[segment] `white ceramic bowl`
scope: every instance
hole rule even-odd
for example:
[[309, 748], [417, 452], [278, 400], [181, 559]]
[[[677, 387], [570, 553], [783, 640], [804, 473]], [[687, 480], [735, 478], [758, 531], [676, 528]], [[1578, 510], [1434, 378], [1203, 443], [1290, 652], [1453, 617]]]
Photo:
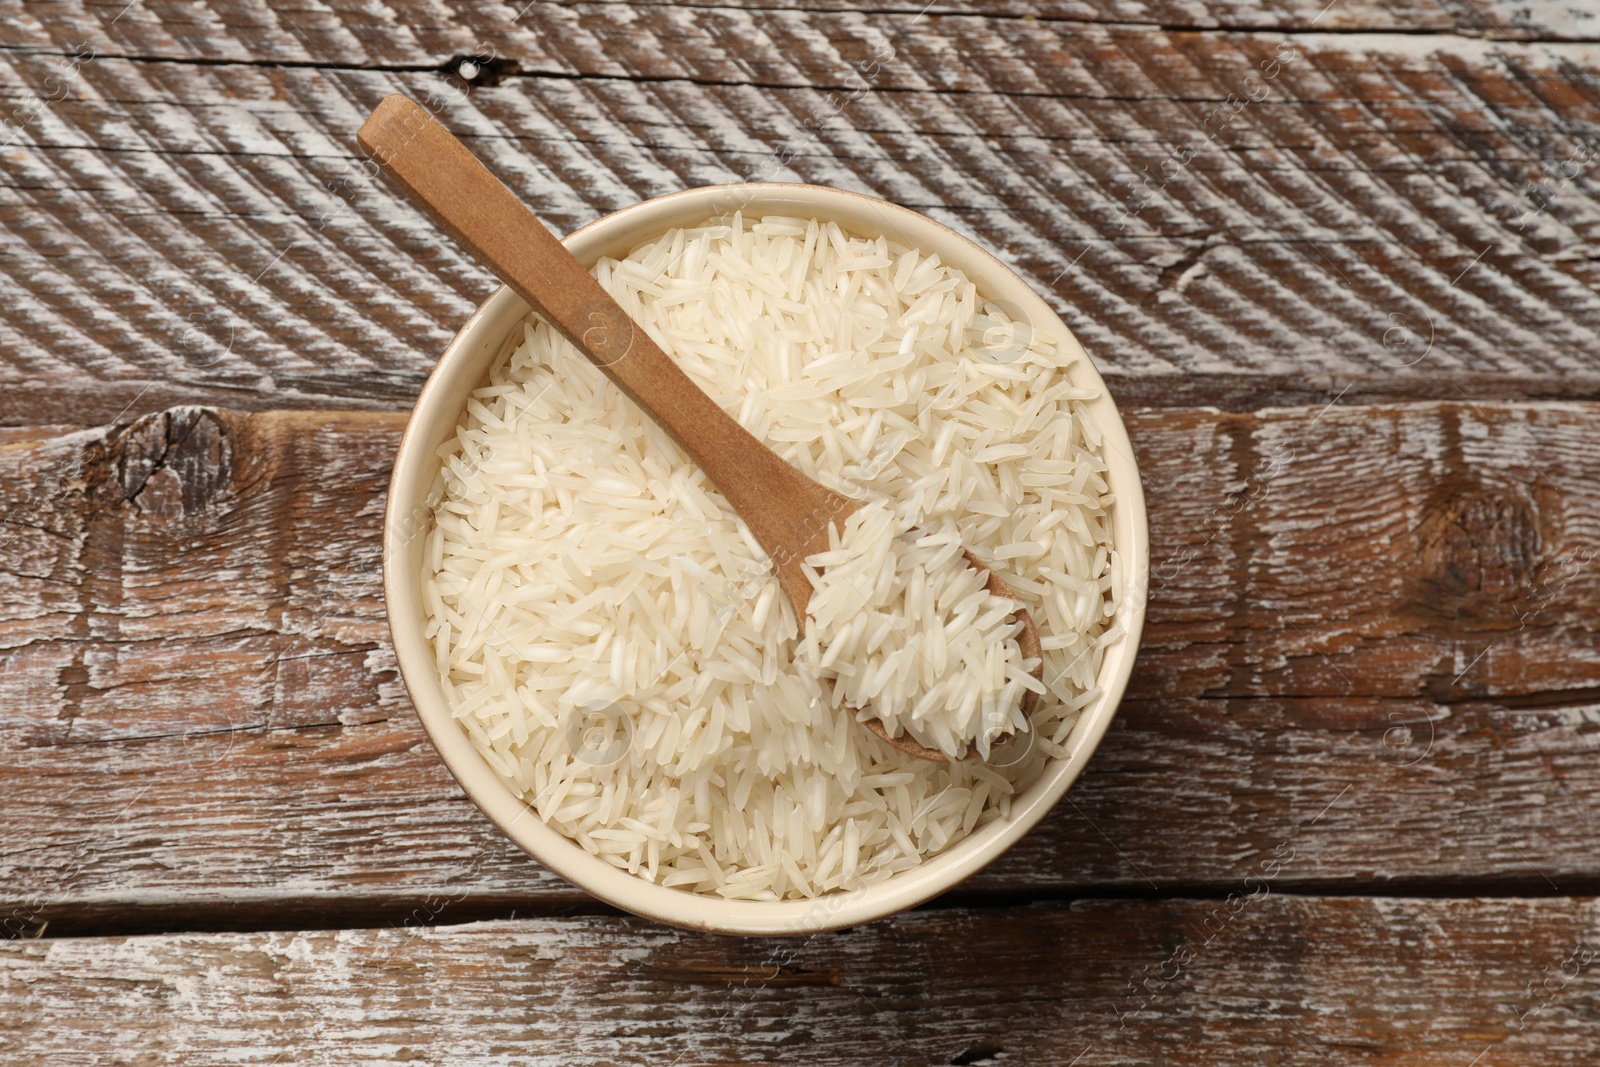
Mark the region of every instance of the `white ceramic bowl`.
[[[449, 346], [421, 391], [398, 452], [389, 493], [384, 542], [384, 575], [388, 617], [401, 672], [431, 741], [468, 795], [510, 839], [551, 869], [604, 901], [637, 914], [691, 929], [742, 934], [792, 934], [852, 926], [911, 908], [956, 885], [1002, 854], [1040, 820], [1075, 781], [1110, 724], [1129, 678], [1143, 622], [1148, 566], [1147, 524], [1141, 484], [1123, 423], [1099, 376], [1085, 358], [1073, 371], [1075, 382], [1102, 390], [1088, 411], [1104, 434], [1115, 546], [1123, 558], [1123, 636], [1105, 652], [1101, 669], [1099, 699], [1085, 708], [1066, 743], [1071, 756], [1051, 762], [1033, 784], [1015, 799], [1008, 819], [993, 821], [918, 867], [867, 887], [807, 901], [734, 901], [653, 885], [591, 855], [541, 821], [482, 759], [446, 704], [423, 628], [421, 580], [429, 495], [438, 469], [437, 449], [453, 434], [469, 393], [479, 384], [530, 308], [503, 286], [475, 312]], [[564, 244], [586, 265], [604, 256], [620, 257], [661, 233], [742, 209], [748, 217], [775, 214], [832, 220], [856, 235], [879, 235], [938, 255], [974, 280], [981, 294], [1073, 351], [1082, 349], [1047, 304], [1005, 265], [954, 231], [909, 210], [852, 192], [794, 184], [763, 183], [698, 188], [640, 203], [600, 219], [569, 235]]]

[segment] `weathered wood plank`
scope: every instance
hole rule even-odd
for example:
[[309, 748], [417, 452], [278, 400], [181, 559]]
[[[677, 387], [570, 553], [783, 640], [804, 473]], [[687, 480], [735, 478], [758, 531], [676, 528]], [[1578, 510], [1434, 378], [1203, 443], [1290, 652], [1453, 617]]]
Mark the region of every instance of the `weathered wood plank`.
[[[542, 5], [489, 44], [520, 72], [467, 95], [434, 70], [481, 30], [472, 13], [442, 38], [399, 20], [382, 33], [344, 9], [293, 17], [324, 29], [337, 63], [388, 63], [389, 69], [259, 66], [277, 54], [262, 44], [226, 51], [214, 40], [263, 34], [308, 47], [279, 16], [130, 11], [123, 21], [101, 11], [89, 44], [105, 53], [80, 62], [28, 50], [66, 24], [22, 15], [13, 23], [22, 51], [0, 54], [0, 100], [11, 104], [11, 143], [0, 160], [0, 421], [95, 420], [191, 400], [248, 408], [405, 405], [445, 342], [490, 284], [389, 189], [362, 174], [351, 136], [368, 107], [390, 90], [428, 98], [557, 229], [684, 186], [770, 176], [870, 191], [924, 210], [994, 248], [1054, 301], [1100, 363], [1126, 381], [1156, 380], [1143, 395], [1302, 403], [1314, 392], [1410, 396], [1458, 379], [1471, 396], [1595, 396], [1600, 302], [1594, 243], [1600, 216], [1591, 172], [1599, 127], [1594, 48], [1395, 34], [1189, 33], [1047, 20], [766, 11]], [[133, 19], [172, 51], [171, 62], [118, 59], [108, 37]]]
[[[839, 934], [743, 941], [679, 932], [641, 921], [606, 918], [499, 922], [443, 927], [11, 942], [0, 946], [0, 1048], [9, 1064], [362, 1064], [381, 1062], [564, 1064], [582, 1060], [613, 1063], [1001, 1064], [1351, 1064], [1416, 1067], [1588, 1065], [1600, 1036], [1600, 904], [1572, 899], [1463, 901], [1284, 897], [1268, 864], [1228, 900], [1085, 903], [1012, 909], [922, 911]], [[442, 898], [416, 906], [421, 914], [450, 903]]]
[[[641, 3], [497, 2], [393, 0], [383, 3], [333, 2], [311, 10], [229, 0], [179, 7], [141, 3], [126, 11], [124, 3], [75, 0], [11, 0], [0, 7], [7, 20], [6, 41], [13, 47], [48, 48], [99, 36], [121, 53], [150, 58], [206, 58], [263, 63], [335, 63], [343, 65], [433, 65], [442, 56], [471, 54], [485, 39], [513, 40], [521, 51], [549, 54], [554, 62], [573, 48], [574, 34], [597, 23], [652, 16], [651, 8], [670, 6], [710, 20], [761, 18], [777, 24], [812, 13], [836, 13], [859, 18], [863, 6], [850, 0], [692, 0], [679, 4]], [[1426, 0], [1286, 0], [1268, 5], [1239, 0], [1125, 0], [1112, 5], [1085, 0], [978, 0], [961, 4], [902, 0], [872, 5], [871, 15], [904, 27], [955, 15], [1159, 27], [1178, 30], [1276, 30], [1286, 32], [1389, 32], [1445, 34], [1512, 40], [1593, 40], [1600, 36], [1600, 18], [1577, 0], [1476, 0], [1470, 3]]]
[[[1600, 786], [1600, 641], [1592, 605], [1600, 595], [1600, 406], [1459, 403], [1289, 409], [1234, 416], [1200, 410], [1128, 412], [1152, 509], [1153, 581], [1144, 647], [1125, 708], [1082, 783], [1036, 833], [963, 891], [1036, 894], [1224, 885], [1299, 827], [1317, 827], [1287, 877], [1302, 886], [1399, 885], [1578, 893], [1600, 888], [1593, 791]], [[378, 536], [384, 490], [401, 416], [176, 410], [107, 431], [8, 437], [0, 460], [0, 773], [8, 787], [0, 828], [0, 887], [45, 904], [29, 919], [85, 931], [143, 914], [230, 926], [245, 907], [322, 922], [463, 885], [485, 909], [566, 906], [583, 899], [500, 839], [441, 768], [403, 696], [382, 620]]]

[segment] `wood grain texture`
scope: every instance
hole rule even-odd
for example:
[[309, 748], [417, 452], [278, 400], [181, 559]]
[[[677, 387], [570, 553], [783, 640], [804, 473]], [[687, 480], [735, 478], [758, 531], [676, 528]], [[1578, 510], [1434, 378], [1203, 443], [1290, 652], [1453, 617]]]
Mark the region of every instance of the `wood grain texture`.
[[1088, 902], [990, 912], [924, 910], [851, 931], [785, 940], [736, 940], [678, 932], [633, 919], [590, 918], [486, 923], [411, 931], [387, 929], [14, 942], [0, 946], [0, 1049], [9, 1064], [219, 1064], [424, 1062], [438, 1064], [700, 1063], [1145, 1065], [1324, 1064], [1421, 1067], [1589, 1065], [1600, 1036], [1600, 907], [1591, 901], [1444, 901], [1283, 897], [1265, 873], [1225, 901]]
[[[1284, 24], [1315, 32], [1192, 32], [1123, 24], [1243, 25], [1244, 5], [1119, 5], [1102, 24], [1055, 19], [624, 5], [536, 5], [515, 22], [508, 7], [146, 8], [33, 5], [0, 23], [0, 105], [10, 108], [0, 179], [0, 423], [98, 422], [191, 400], [244, 408], [406, 406], [433, 359], [490, 286], [488, 277], [359, 165], [352, 134], [374, 102], [396, 90], [427, 100], [552, 225], [563, 231], [636, 200], [693, 185], [771, 176], [873, 192], [925, 212], [991, 247], [1053, 301], [1098, 361], [1136, 396], [1176, 403], [1305, 403], [1319, 396], [1453, 398], [1447, 380], [1476, 398], [1599, 396], [1595, 157], [1600, 148], [1593, 33], [1577, 5], [1431, 5], [1336, 4], [1334, 33], [1309, 24], [1311, 5], [1287, 5]], [[474, 91], [439, 70], [480, 50], [495, 62]]]
[[[1600, 593], [1600, 405], [1460, 403], [1261, 411], [1130, 411], [1128, 423], [1153, 509], [1149, 619], [1129, 698], [1081, 784], [1021, 846], [961, 890], [993, 898], [1087, 892], [1167, 892], [1235, 883], [1281, 840], [1303, 840], [1288, 880], [1301, 887], [1581, 893], [1600, 887], [1593, 791], [1600, 786], [1600, 640], [1592, 607]], [[469, 889], [471, 914], [578, 905], [585, 899], [503, 841], [445, 773], [405, 700], [382, 619], [378, 536], [389, 463], [403, 420], [399, 415], [256, 414], [183, 407], [104, 430], [11, 436], [0, 448], [0, 612], [0, 769], [9, 797], [0, 822], [0, 876], [8, 911], [61, 932], [103, 929], [105, 923], [318, 924], [399, 908], [420, 894]]]

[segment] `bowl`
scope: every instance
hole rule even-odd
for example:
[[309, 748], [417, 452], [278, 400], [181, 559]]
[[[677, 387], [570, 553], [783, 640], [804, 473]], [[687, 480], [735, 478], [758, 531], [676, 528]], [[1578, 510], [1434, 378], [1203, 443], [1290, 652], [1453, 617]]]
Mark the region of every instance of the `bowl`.
[[[519, 296], [502, 286], [474, 313], [449, 345], [422, 389], [400, 444], [389, 490], [383, 549], [386, 607], [399, 667], [422, 723], [446, 765], [475, 804], [515, 843], [554, 872], [605, 902], [638, 915], [689, 929], [745, 935], [802, 934], [853, 926], [906, 910], [948, 890], [997, 858], [1040, 821], [1078, 777], [1106, 731], [1128, 682], [1142, 629], [1148, 568], [1148, 535], [1142, 488], [1124, 425], [1098, 373], [1084, 357], [1072, 370], [1074, 382], [1100, 390], [1086, 411], [1103, 433], [1114, 545], [1122, 557], [1122, 635], [1106, 648], [1101, 664], [1099, 697], [1083, 709], [1067, 740], [1068, 756], [1048, 762], [1035, 782], [1015, 796], [1009, 817], [992, 821], [922, 864], [872, 885], [802, 901], [735, 901], [653, 884], [606, 863], [545, 824], [485, 762], [448, 708], [424, 631], [422, 584], [424, 535], [431, 515], [430, 494], [439, 468], [438, 448], [453, 435], [466, 401], [531, 309]], [[967, 239], [921, 214], [865, 195], [822, 187], [779, 182], [696, 188], [636, 204], [590, 223], [564, 239], [566, 247], [587, 266], [606, 256], [623, 257], [639, 244], [674, 228], [693, 225], [738, 210], [754, 216], [776, 214], [832, 220], [856, 235], [884, 234], [900, 243], [933, 253], [968, 274], [983, 295], [1020, 321], [1060, 338], [1060, 348], [1083, 357], [1081, 347], [1045, 302], [1008, 267]]]

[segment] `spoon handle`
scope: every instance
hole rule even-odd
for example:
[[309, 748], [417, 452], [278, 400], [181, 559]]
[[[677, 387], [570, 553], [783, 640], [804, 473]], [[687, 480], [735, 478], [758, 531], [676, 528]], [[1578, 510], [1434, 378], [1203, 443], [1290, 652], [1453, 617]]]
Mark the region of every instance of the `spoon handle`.
[[399, 94], [382, 101], [357, 133], [360, 145], [425, 213], [486, 265], [589, 358], [692, 457], [740, 515], [776, 565], [787, 593], [805, 555], [827, 548], [827, 528], [855, 505], [805, 477], [756, 439], [693, 382], [647, 335], [538, 219], [466, 147], [417, 103]]

